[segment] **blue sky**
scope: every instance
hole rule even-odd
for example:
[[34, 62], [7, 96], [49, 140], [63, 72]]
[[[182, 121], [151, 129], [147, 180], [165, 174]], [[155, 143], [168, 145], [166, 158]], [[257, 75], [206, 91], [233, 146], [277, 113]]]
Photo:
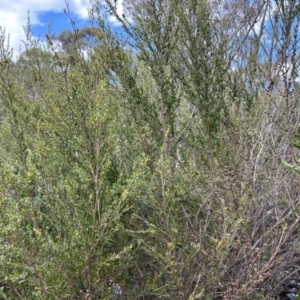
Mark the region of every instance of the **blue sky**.
[[[54, 33], [58, 34], [60, 32], [65, 29], [72, 29], [72, 28], [71, 24], [66, 15], [63, 11], [61, 12], [47, 11], [49, 12], [43, 12], [38, 14], [38, 18], [41, 23], [42, 24], [36, 24], [31, 27], [33, 36], [39, 36], [44, 37], [47, 32], [48, 34], [48, 24], [51, 24], [51, 29], [52, 29]], [[80, 17], [75, 15], [73, 18], [76, 23], [76, 26], [80, 28], [81, 27], [87, 25], [88, 25], [88, 20], [85, 18]]]
[[[53, 33], [58, 34], [63, 30], [72, 28], [71, 24], [63, 10], [66, 8], [65, 0], [0, 0], [0, 26], [6, 28], [6, 34], [10, 34], [10, 46], [14, 48], [14, 56], [17, 56], [19, 52], [19, 48], [25, 38], [23, 27], [27, 24], [28, 10], [29, 12], [32, 31], [33, 35], [36, 37], [40, 36], [42, 41], [48, 30], [48, 25], [52, 22], [52, 29]], [[88, 15], [88, 9], [90, 5], [90, 0], [68, 0], [70, 11], [77, 27], [79, 28], [89, 24]], [[120, 15], [122, 12], [122, 0], [118, 0], [118, 8]], [[112, 18], [111, 22], [116, 22]]]

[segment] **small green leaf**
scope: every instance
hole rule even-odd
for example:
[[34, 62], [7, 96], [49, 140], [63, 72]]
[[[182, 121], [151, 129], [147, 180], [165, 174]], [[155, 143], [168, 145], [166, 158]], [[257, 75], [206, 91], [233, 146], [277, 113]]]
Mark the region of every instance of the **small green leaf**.
[[285, 167], [290, 170], [299, 174], [300, 174], [300, 167], [297, 167], [290, 164], [285, 161], [282, 161]]

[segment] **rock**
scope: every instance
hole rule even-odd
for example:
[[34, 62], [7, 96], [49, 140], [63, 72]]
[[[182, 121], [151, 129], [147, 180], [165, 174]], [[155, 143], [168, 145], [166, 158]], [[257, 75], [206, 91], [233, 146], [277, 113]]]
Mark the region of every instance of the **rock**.
[[295, 300], [297, 295], [298, 294], [290, 293], [285, 295], [291, 300]]

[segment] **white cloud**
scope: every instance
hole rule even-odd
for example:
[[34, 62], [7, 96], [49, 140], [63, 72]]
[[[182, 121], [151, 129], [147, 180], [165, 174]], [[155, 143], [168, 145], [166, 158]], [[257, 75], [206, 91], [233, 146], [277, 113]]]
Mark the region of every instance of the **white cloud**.
[[[0, 0], [0, 26], [6, 28], [6, 34], [10, 34], [10, 44], [14, 49], [15, 55], [16, 55], [22, 42], [25, 38], [23, 26], [27, 24], [28, 10], [30, 13], [30, 19], [31, 25], [47, 25], [42, 23], [38, 16], [42, 13], [46, 13], [50, 11], [55, 12], [62, 12], [66, 5], [64, 0], [14, 0], [16, 1], [8, 0]], [[69, 0], [69, 6], [71, 13], [75, 15], [78, 19], [88, 19], [88, 13], [87, 9], [90, 4], [90, 0]]]
[[[116, 11], [119, 16], [122, 17], [124, 13], [123, 0], [118, 0], [116, 3]], [[109, 20], [112, 24], [116, 26], [120, 25], [120, 23], [115, 16], [110, 16]]]
[[88, 9], [90, 6], [90, 1], [88, 0], [73, 0], [69, 2], [69, 4], [71, 12], [76, 14], [79, 18], [83, 19], [87, 19], [88, 17]]

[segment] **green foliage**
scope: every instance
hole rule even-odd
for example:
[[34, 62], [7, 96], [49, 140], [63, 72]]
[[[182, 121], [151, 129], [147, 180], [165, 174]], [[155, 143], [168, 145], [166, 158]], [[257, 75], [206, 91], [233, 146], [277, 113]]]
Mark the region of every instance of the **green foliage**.
[[[282, 274], [283, 263], [290, 257], [298, 257], [282, 249], [295, 247], [294, 242], [300, 220], [297, 214], [297, 180], [285, 173], [280, 160], [290, 169], [299, 173], [299, 169], [285, 162], [290, 152], [286, 146], [297, 120], [296, 97], [292, 97], [291, 92], [274, 95], [269, 91], [262, 91], [263, 81], [253, 66], [265, 67], [266, 63], [251, 52], [253, 46], [249, 40], [250, 58], [243, 51], [247, 44], [235, 45], [240, 37], [234, 37], [225, 14], [222, 30], [216, 20], [218, 12], [213, 3], [201, 0], [177, 1], [126, 1], [128, 18], [116, 15], [114, 1], [92, 2], [91, 16], [98, 26], [63, 32], [57, 37], [48, 33], [46, 45], [40, 45], [31, 38], [29, 30], [26, 50], [14, 62], [8, 47], [4, 47], [4, 33], [0, 34], [0, 117], [0, 267], [0, 298], [8, 299], [124, 299], [180, 299], [259, 299], [275, 297], [279, 290], [268, 290], [270, 286], [278, 287], [277, 274]], [[113, 33], [103, 9], [115, 15], [121, 24], [124, 35]], [[300, 150], [300, 137], [296, 135], [292, 145]], [[235, 58], [243, 55], [243, 65], [236, 67]], [[62, 48], [53, 47], [58, 40]]]
[[[283, 161], [284, 166], [288, 169], [298, 174], [300, 174], [300, 167], [292, 165], [285, 161]], [[300, 137], [299, 135], [295, 135], [292, 143], [293, 147], [297, 148], [295, 149], [300, 149]], [[300, 162], [300, 160], [297, 160], [297, 162]]]

